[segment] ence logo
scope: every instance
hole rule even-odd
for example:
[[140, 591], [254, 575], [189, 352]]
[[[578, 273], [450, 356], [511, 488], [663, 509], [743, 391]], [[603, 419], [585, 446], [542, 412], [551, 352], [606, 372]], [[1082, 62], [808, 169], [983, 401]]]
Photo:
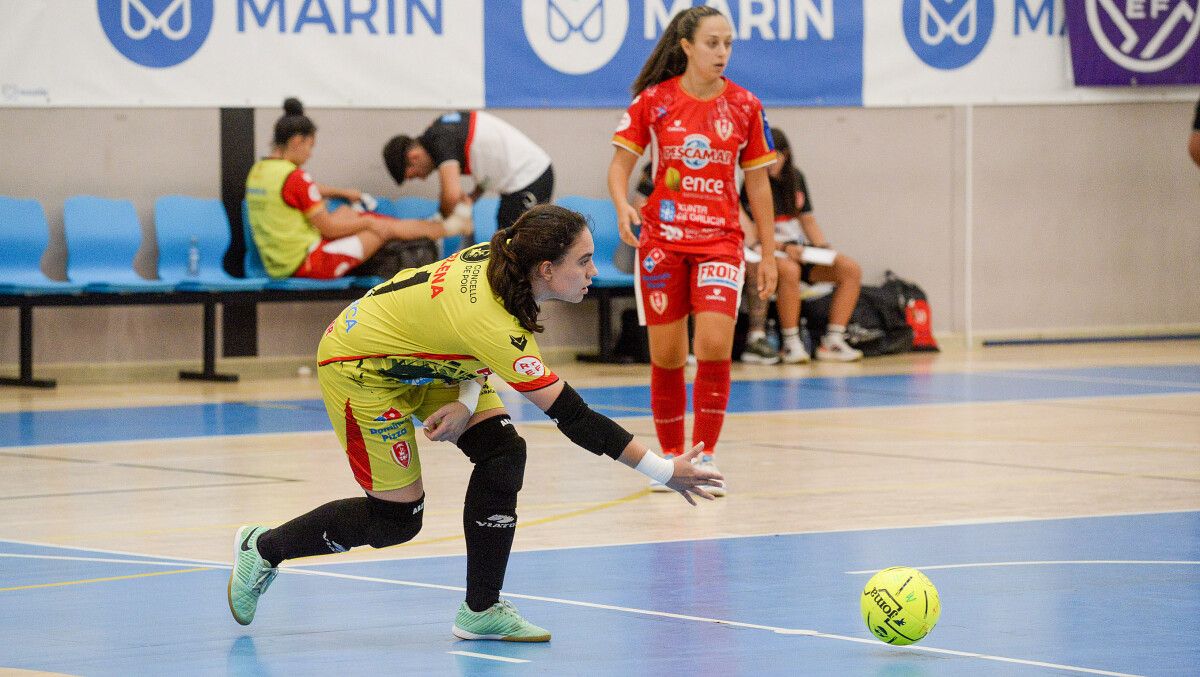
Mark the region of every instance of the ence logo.
[[629, 22], [628, 0], [522, 0], [522, 15], [524, 31], [530, 45], [541, 60], [552, 68], [565, 74], [578, 75], [592, 72], [608, 64], [624, 42]]
[[1117, 2], [1113, 0], [1085, 0], [1088, 26], [1097, 44], [1107, 57], [1126, 70], [1142, 73], [1151, 73], [1166, 70], [1181, 60], [1195, 44], [1200, 27], [1200, 12], [1197, 7], [1197, 0], [1152, 0], [1148, 2]]
[[944, 70], [952, 70], [968, 64], [980, 54], [990, 38], [994, 21], [994, 0], [903, 0], [902, 19], [905, 36], [914, 53], [929, 66]]
[[167, 68], [181, 63], [196, 53], [206, 40], [213, 22], [213, 0], [98, 0], [98, 16], [105, 33], [112, 45], [124, 56], [135, 63], [152, 68]]

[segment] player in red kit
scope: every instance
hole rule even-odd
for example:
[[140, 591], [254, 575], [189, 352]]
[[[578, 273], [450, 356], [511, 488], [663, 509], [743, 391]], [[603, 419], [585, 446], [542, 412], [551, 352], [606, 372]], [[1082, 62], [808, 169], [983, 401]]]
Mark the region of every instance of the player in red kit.
[[[675, 15], [633, 85], [634, 99], [612, 137], [616, 148], [608, 173], [609, 190], [616, 208], [621, 239], [638, 249], [636, 272], [639, 317], [648, 328], [652, 367], [651, 398], [656, 431], [664, 454], [684, 453], [685, 367], [688, 353], [687, 317], [695, 316], [694, 351], [698, 362], [693, 392], [693, 443], [705, 443], [701, 464], [712, 464], [729, 397], [732, 343], [744, 273], [736, 169], [743, 169], [751, 214], [764, 247], [774, 248], [773, 204], [766, 168], [777, 160], [761, 103], [753, 94], [722, 76], [731, 56], [733, 35], [730, 21], [710, 6], [697, 6]], [[652, 150], [654, 189], [640, 213], [626, 199], [629, 178], [637, 160], [649, 146]], [[773, 258], [759, 267], [756, 287], [762, 299], [774, 294], [777, 272]], [[641, 224], [640, 240], [632, 231], [634, 224]], [[724, 495], [724, 486], [711, 493]]]

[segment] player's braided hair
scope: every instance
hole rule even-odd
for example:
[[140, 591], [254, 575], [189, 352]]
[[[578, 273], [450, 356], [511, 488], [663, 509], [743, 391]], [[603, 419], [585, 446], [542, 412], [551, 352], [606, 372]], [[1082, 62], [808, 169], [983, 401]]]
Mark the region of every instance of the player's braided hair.
[[658, 42], [632, 85], [632, 93], [636, 96], [646, 88], [683, 74], [687, 66], [687, 57], [679, 41], [684, 38], [694, 43], [697, 27], [704, 18], [721, 15], [718, 9], [705, 5], [700, 5], [676, 14], [666, 27]]
[[587, 221], [578, 213], [562, 207], [547, 204], [535, 206], [523, 214], [512, 226], [497, 230], [490, 241], [490, 257], [487, 274], [492, 291], [498, 296], [507, 311], [515, 317], [524, 329], [533, 332], [541, 332], [544, 327], [536, 322], [540, 309], [533, 295], [530, 277], [543, 261], [560, 262], [580, 232], [588, 227]]
[[281, 147], [286, 145], [293, 136], [310, 136], [316, 133], [316, 126], [304, 113], [304, 107], [300, 100], [290, 96], [284, 102], [283, 106], [285, 113], [275, 124], [273, 138], [274, 144]]

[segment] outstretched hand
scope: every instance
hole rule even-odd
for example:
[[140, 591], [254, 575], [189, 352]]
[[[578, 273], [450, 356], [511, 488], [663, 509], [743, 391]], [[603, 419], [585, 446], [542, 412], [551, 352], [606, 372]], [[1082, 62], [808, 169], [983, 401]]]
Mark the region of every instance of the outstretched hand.
[[692, 462], [701, 452], [704, 448], [704, 442], [699, 442], [690, 451], [677, 457], [673, 460], [674, 470], [671, 480], [667, 483], [668, 487], [678, 492], [693, 506], [697, 505], [692, 493], [707, 500], [715, 500], [714, 496], [705, 487], [723, 486], [723, 476], [715, 469], [697, 466]]

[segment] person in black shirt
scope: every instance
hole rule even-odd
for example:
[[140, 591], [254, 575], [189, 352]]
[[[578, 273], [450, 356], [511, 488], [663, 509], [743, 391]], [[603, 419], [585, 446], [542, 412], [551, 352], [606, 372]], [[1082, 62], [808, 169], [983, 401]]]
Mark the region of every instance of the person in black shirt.
[[[780, 161], [768, 169], [776, 217], [776, 260], [779, 276], [776, 297], [782, 340], [781, 351], [777, 352], [766, 341], [765, 328], [767, 303], [750, 293], [746, 299], [751, 322], [742, 361], [765, 364], [807, 362], [809, 357], [800, 340], [799, 327], [801, 294], [799, 283], [832, 282], [836, 285], [833, 293], [828, 328], [815, 351], [817, 359], [835, 361], [855, 361], [862, 358], [862, 353], [845, 342], [845, 330], [857, 302], [861, 285], [861, 268], [855, 260], [832, 249], [814, 215], [811, 197], [802, 172], [796, 167], [788, 139], [780, 129], [772, 128], [772, 135]], [[747, 277], [752, 280], [757, 263], [751, 261], [769, 253], [754, 250], [747, 258]], [[748, 248], [758, 249], [752, 226], [744, 224]], [[744, 187], [741, 194], [744, 223], [748, 202]]]
[[[383, 148], [383, 158], [390, 174], [398, 185], [411, 178], [424, 179], [436, 170], [440, 181], [440, 210], [443, 216], [450, 216], [457, 208], [464, 213], [469, 204], [488, 191], [501, 195], [497, 228], [513, 225], [519, 216], [533, 206], [551, 202], [554, 184], [554, 174], [548, 154], [517, 129], [501, 119], [481, 111], [456, 111], [439, 116], [418, 138], [401, 135], [392, 138]], [[474, 178], [475, 190], [468, 195], [462, 188], [460, 178], [465, 175]]]

